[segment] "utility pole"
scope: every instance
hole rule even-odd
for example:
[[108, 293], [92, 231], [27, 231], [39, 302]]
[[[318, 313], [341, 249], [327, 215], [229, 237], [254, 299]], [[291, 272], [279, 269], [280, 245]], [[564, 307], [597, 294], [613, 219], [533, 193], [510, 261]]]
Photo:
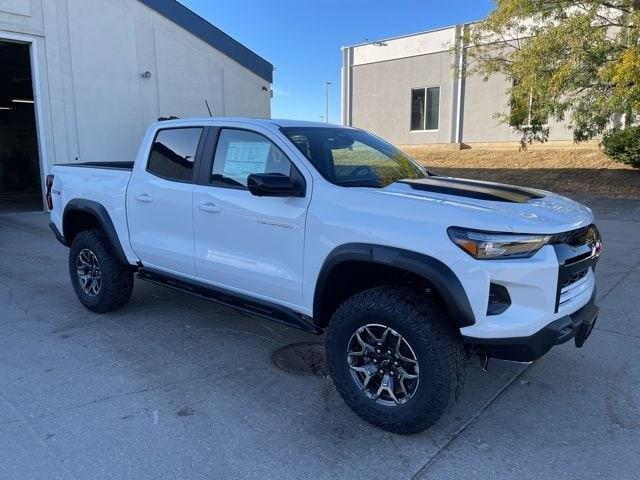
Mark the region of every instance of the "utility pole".
[[325, 117], [326, 123], [329, 123], [329, 86], [333, 84], [329, 81], [325, 81]]

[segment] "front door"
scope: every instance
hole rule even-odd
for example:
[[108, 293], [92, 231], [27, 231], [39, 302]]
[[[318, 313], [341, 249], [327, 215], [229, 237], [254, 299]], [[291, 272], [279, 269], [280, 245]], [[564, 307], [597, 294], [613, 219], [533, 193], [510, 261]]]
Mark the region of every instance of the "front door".
[[154, 267], [166, 271], [195, 276], [194, 255], [194, 227], [192, 214], [194, 186], [194, 167], [203, 135], [204, 129], [200, 127], [168, 128], [158, 131], [152, 145], [146, 166], [136, 165], [127, 192], [127, 212], [131, 245], [134, 251], [145, 267]]
[[[305, 197], [278, 198], [253, 196], [247, 189], [247, 176], [252, 173], [278, 173], [303, 177], [295, 166], [277, 145], [264, 135], [254, 131], [231, 128], [223, 128], [219, 130], [212, 167], [200, 177], [204, 184], [196, 186], [194, 192], [194, 216], [196, 237], [196, 270], [198, 277], [204, 281], [242, 293], [248, 293], [269, 300], [296, 305], [301, 304], [304, 239], [306, 215], [310, 194]], [[203, 159], [203, 166], [212, 164]]]

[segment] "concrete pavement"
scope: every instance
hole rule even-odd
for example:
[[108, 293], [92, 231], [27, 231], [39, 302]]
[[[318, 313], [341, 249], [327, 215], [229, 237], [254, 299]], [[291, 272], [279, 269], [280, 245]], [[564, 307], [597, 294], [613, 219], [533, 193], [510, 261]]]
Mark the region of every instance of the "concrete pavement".
[[640, 304], [639, 202], [587, 199], [596, 207], [607, 248], [598, 273], [602, 314], [596, 331], [581, 351], [568, 344], [555, 348], [548, 356], [530, 366], [494, 361], [485, 374], [475, 362], [470, 364], [462, 400], [437, 426], [422, 434], [403, 438], [377, 429], [361, 421], [342, 402], [328, 379], [284, 373], [271, 365], [271, 352], [288, 343], [321, 339], [163, 288], [137, 281], [132, 301], [120, 311], [96, 316], [80, 306], [69, 284], [66, 262], [67, 250], [54, 240], [43, 214], [0, 215], [0, 478], [14, 479], [305, 478], [321, 479], [378, 477], [446, 479], [478, 474], [486, 478], [637, 478], [640, 470], [640, 327], [636, 319]]

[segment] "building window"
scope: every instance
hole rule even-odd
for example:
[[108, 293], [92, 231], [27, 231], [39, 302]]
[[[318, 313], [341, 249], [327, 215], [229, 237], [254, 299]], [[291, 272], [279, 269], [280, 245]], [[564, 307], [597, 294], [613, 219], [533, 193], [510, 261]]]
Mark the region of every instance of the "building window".
[[426, 130], [437, 130], [439, 127], [439, 111], [440, 89], [439, 87], [433, 87], [431, 88], [427, 88], [427, 107]]
[[423, 130], [425, 127], [424, 123], [425, 121], [425, 89], [413, 89], [412, 92], [411, 125], [411, 130]]
[[411, 108], [411, 130], [437, 130], [439, 127], [439, 113], [440, 87], [431, 87], [427, 88], [412, 89]]

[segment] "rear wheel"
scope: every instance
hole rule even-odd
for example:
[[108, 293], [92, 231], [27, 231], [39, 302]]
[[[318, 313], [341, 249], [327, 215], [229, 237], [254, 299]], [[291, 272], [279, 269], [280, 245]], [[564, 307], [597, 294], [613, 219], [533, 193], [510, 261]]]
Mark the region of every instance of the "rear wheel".
[[133, 287], [133, 272], [129, 265], [123, 265], [113, 255], [109, 244], [102, 230], [93, 229], [80, 232], [73, 240], [69, 254], [69, 271], [73, 287], [81, 303], [90, 310], [99, 313], [105, 313], [116, 309], [127, 303], [131, 295]]
[[460, 337], [451, 324], [446, 311], [426, 296], [407, 288], [381, 287], [356, 294], [339, 307], [331, 321], [326, 340], [326, 351], [329, 368], [337, 389], [347, 404], [365, 420], [388, 431], [404, 434], [420, 432], [432, 426], [451, 405], [461, 390], [464, 378], [464, 350]]

